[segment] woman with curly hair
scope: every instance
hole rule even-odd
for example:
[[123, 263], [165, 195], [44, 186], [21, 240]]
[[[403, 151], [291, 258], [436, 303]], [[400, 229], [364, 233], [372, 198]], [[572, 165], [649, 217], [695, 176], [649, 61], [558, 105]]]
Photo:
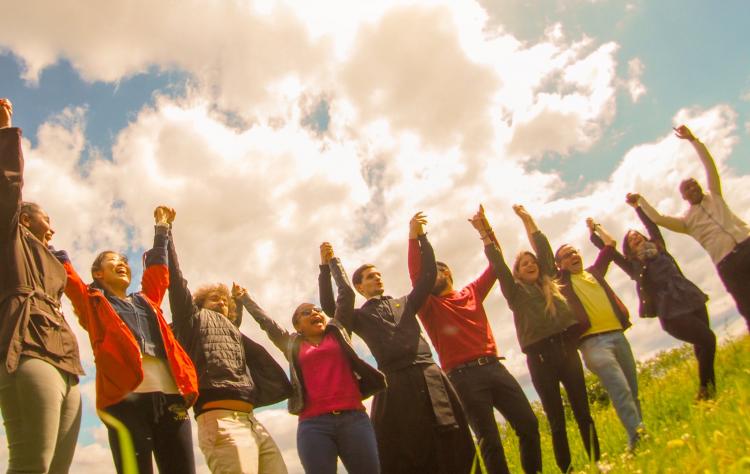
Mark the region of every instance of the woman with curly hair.
[[[187, 410], [196, 400], [198, 389], [195, 367], [166, 322], [161, 309], [161, 304], [169, 285], [167, 261], [168, 225], [168, 208], [159, 205], [154, 212], [155, 226], [153, 247], [144, 254], [144, 268], [140, 292], [128, 293], [131, 280], [131, 268], [127, 258], [116, 251], [102, 251], [90, 266], [93, 283], [87, 285], [73, 267], [66, 253], [56, 253], [67, 273], [66, 295], [70, 299], [82, 327], [88, 332], [96, 363], [96, 408], [125, 425], [131, 436], [139, 473], [152, 473], [152, 454], [161, 473], [189, 474], [195, 472], [191, 430]], [[107, 424], [109, 441], [117, 472], [124, 472], [126, 464], [117, 429]]]
[[499, 245], [481, 207], [471, 220], [485, 245], [485, 252], [493, 267], [503, 294], [512, 310], [519, 344], [527, 357], [527, 363], [533, 384], [538, 394], [549, 422], [556, 461], [562, 472], [569, 472], [571, 468], [571, 458], [565, 425], [565, 416], [560, 388], [561, 382], [565, 389], [587, 453], [595, 459], [599, 458], [599, 443], [593, 420], [590, 414], [582, 364], [577, 349], [577, 342], [581, 332], [578, 322], [566, 302], [555, 279], [557, 270], [550, 244], [523, 206], [514, 205], [513, 209], [523, 222], [531, 245], [535, 252], [523, 251], [516, 257], [512, 272], [504, 261]]

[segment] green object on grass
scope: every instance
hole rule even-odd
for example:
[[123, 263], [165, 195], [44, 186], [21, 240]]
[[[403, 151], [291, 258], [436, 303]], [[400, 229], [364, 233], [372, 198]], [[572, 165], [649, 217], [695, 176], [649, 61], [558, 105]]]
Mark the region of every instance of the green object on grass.
[[123, 474], [139, 474], [132, 439], [128, 430], [123, 423], [114, 417], [103, 411], [99, 410], [96, 412], [100, 418], [107, 425], [113, 428], [117, 431], [119, 443]]

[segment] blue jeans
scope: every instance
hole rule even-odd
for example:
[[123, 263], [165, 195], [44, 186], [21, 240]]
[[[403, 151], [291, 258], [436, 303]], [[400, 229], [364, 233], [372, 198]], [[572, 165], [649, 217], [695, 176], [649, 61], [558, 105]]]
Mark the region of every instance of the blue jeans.
[[579, 347], [586, 367], [598, 377], [609, 395], [613, 406], [628, 434], [630, 445], [634, 445], [638, 438], [638, 430], [642, 425], [642, 416], [638, 393], [636, 370], [636, 364], [629, 344], [622, 331], [615, 331], [587, 337], [580, 343]]
[[378, 474], [380, 470], [377, 446], [375, 435], [370, 419], [364, 411], [342, 411], [338, 414], [326, 414], [300, 421], [298, 425], [297, 436], [298, 455], [307, 474], [335, 474], [337, 469], [337, 457], [340, 457], [347, 471], [351, 474]]

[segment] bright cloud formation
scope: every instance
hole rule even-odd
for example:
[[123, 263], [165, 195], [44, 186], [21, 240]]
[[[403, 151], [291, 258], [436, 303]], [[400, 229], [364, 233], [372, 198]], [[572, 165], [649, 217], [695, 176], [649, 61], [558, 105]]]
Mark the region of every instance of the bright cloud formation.
[[[675, 189], [685, 175], [704, 176], [690, 148], [672, 136], [667, 123], [662, 136], [629, 149], [610, 176], [567, 198], [556, 197], [567, 185], [559, 175], [534, 166], [544, 154], [568, 155], [594, 148], [617, 113], [617, 91], [624, 88], [635, 103], [649, 91], [641, 81], [645, 65], [637, 58], [625, 61], [616, 42], [601, 43], [587, 36], [570, 40], [561, 24], [552, 24], [537, 42], [524, 42], [503, 31], [487, 30], [487, 13], [476, 2], [371, 2], [355, 7], [353, 2], [212, 2], [193, 0], [180, 4], [138, 1], [125, 3], [79, 2], [75, 8], [57, 3], [13, 2], [0, 18], [0, 46], [22, 60], [27, 81], [36, 81], [44, 69], [64, 58], [88, 81], [117, 82], [154, 69], [186, 71], [190, 85], [180, 97], [158, 96], [118, 133], [113, 147], [86, 158], [86, 109], [68, 108], [36, 130], [37, 143], [24, 142], [27, 162], [25, 194], [45, 206], [56, 226], [55, 246], [68, 249], [83, 275], [97, 251], [106, 248], [138, 250], [150, 245], [153, 207], [162, 203], [178, 209], [174, 234], [183, 269], [193, 289], [202, 283], [238, 281], [272, 316], [288, 326], [296, 304], [317, 299], [318, 244], [329, 240], [349, 271], [367, 260], [376, 263], [383, 273], [388, 293], [407, 293], [406, 255], [408, 220], [417, 209], [427, 212], [429, 234], [439, 258], [451, 265], [458, 286], [480, 275], [487, 264], [480, 244], [466, 219], [483, 202], [508, 259], [527, 246], [521, 224], [510, 209], [512, 203], [525, 203], [555, 246], [569, 241], [580, 247], [589, 263], [595, 255], [585, 232], [584, 217], [594, 216], [617, 237], [636, 224], [635, 214], [624, 203], [625, 192], [639, 191], [664, 213], [679, 213], [685, 208]], [[724, 165], [737, 142], [737, 116], [728, 105], [676, 111], [675, 124], [688, 123], [713, 152], [722, 173], [727, 201], [743, 218], [750, 219], [750, 176], [735, 175]], [[711, 296], [711, 313], [726, 313], [732, 307], [702, 250], [692, 240], [666, 232], [669, 246], [687, 274]], [[486, 301], [493, 329], [508, 366], [522, 381], [528, 381], [524, 359], [517, 345], [509, 310], [496, 289]], [[295, 420], [280, 410], [269, 410], [260, 416], [277, 440], [293, 473], [300, 470], [294, 449]], [[94, 443], [78, 448], [75, 472], [99, 472], [112, 463], [101, 429]], [[644, 356], [668, 344], [654, 321], [638, 321], [629, 334], [637, 354]], [[610, 281], [634, 314], [636, 306], [632, 283], [612, 267]], [[320, 103], [326, 106], [331, 120], [323, 131], [310, 125], [309, 113]], [[92, 361], [87, 335], [76, 327], [85, 360]], [[257, 341], [267, 341], [250, 320], [242, 328]], [[627, 76], [617, 76], [617, 64], [627, 62]]]

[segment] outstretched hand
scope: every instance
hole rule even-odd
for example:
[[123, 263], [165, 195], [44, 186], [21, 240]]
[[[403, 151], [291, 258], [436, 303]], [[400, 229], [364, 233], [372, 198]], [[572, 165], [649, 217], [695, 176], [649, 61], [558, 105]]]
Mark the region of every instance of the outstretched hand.
[[239, 299], [243, 297], [247, 294], [247, 290], [243, 287], [239, 286], [237, 283], [233, 282], [232, 285], [231, 294], [233, 299]]
[[328, 242], [323, 242], [320, 246], [321, 265], [327, 265], [332, 258], [334, 258], [334, 251], [332, 245]]
[[409, 237], [412, 238], [417, 238], [417, 237], [425, 234], [424, 227], [427, 223], [426, 216], [419, 210], [411, 219], [409, 225]]
[[588, 228], [591, 232], [594, 232], [597, 225], [598, 225], [594, 220], [592, 217], [588, 217], [587, 219], [586, 217], [586, 224]]
[[641, 195], [637, 193], [628, 193], [626, 196], [626, 203], [635, 208], [638, 207], [639, 201], [641, 199]]
[[0, 128], [7, 128], [12, 126], [13, 106], [9, 99], [5, 98], [0, 98]]
[[696, 138], [690, 129], [685, 125], [680, 125], [679, 127], [673, 128], [675, 134], [678, 138], [687, 140], [692, 142], [696, 140]]

